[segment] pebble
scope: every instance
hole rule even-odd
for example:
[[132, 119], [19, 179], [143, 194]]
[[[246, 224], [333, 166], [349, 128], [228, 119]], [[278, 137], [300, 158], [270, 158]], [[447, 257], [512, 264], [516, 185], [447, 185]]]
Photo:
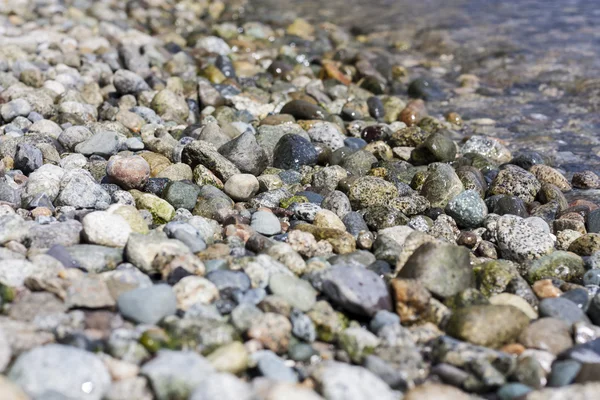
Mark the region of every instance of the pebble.
[[151, 324], [155, 324], [160, 321], [163, 317], [174, 314], [177, 309], [177, 297], [173, 289], [167, 285], [161, 284], [139, 288], [128, 291], [120, 295], [117, 301], [117, 305], [120, 313], [125, 317], [138, 323]]
[[280, 273], [271, 275], [269, 282], [269, 288], [272, 293], [280, 296], [288, 302], [292, 306], [303, 312], [309, 311], [313, 307], [316, 302], [317, 293], [309, 282], [287, 274]]
[[107, 176], [115, 183], [126, 190], [135, 189], [142, 189], [146, 184], [150, 176], [150, 167], [147, 161], [143, 158], [139, 156], [131, 156], [127, 157], [115, 156], [110, 158], [106, 168]]
[[[600, 221], [595, 191], [600, 181], [592, 169], [575, 172], [579, 151], [549, 154], [545, 138], [535, 151], [510, 152], [516, 145], [490, 136], [508, 137], [495, 107], [482, 108], [480, 100], [520, 93], [481, 86], [489, 77], [463, 73], [455, 82], [445, 76], [465, 54], [455, 52], [452, 32], [430, 32], [392, 44], [387, 34], [351, 31], [335, 17], [326, 24], [309, 23], [309, 14], [284, 17], [238, 2], [163, 2], [63, 2], [14, 2], [0, 10], [6, 24], [0, 44], [0, 302], [0, 384], [0, 396], [18, 399], [294, 399], [507, 398], [593, 397], [598, 373]], [[547, 118], [540, 113], [512, 121], [510, 127], [523, 132]], [[417, 64], [394, 53], [408, 47]], [[432, 64], [433, 54], [454, 54]], [[444, 109], [451, 91], [455, 109]], [[423, 75], [420, 66], [432, 66], [430, 76]], [[553, 88], [544, 88], [542, 94], [554, 96]]]
[[455, 173], [453, 168], [446, 164], [436, 163], [431, 165], [427, 168], [431, 171], [425, 180], [421, 189], [420, 194], [426, 198], [430, 203], [432, 207], [438, 207], [445, 208], [448, 202], [461, 193], [465, 189], [460, 179]]
[[539, 311], [540, 317], [550, 317], [562, 320], [571, 325], [578, 322], [589, 322], [589, 318], [585, 314], [576, 304], [569, 300], [559, 297], [552, 298], [546, 298], [541, 301], [539, 305]]
[[448, 202], [445, 209], [448, 215], [454, 218], [460, 228], [474, 228], [480, 226], [487, 215], [487, 206], [476, 191], [470, 190], [466, 190]]
[[313, 165], [317, 162], [318, 154], [311, 142], [301, 136], [292, 134], [287, 134], [280, 139], [274, 149], [273, 167], [288, 170], [289, 169], [298, 169], [302, 166], [309, 165]]
[[454, 337], [477, 345], [496, 348], [508, 343], [514, 342], [529, 322], [529, 317], [519, 309], [515, 307], [504, 305], [475, 305], [462, 308], [457, 310], [451, 315], [447, 328], [449, 334]]
[[271, 351], [265, 350], [253, 355], [257, 362], [256, 361], [257, 368], [261, 375], [273, 381], [296, 383], [298, 382], [298, 378], [294, 371], [289, 367], [285, 363], [281, 358]]
[[398, 395], [390, 389], [388, 385], [375, 375], [365, 369], [340, 362], [327, 361], [320, 364], [312, 374], [313, 379], [322, 386], [322, 392], [326, 399], [333, 400], [357, 400], [366, 398], [372, 396], [379, 399], [386, 400], [398, 399]]
[[204, 379], [193, 391], [189, 399], [192, 400], [250, 400], [253, 398], [254, 394], [249, 384], [245, 382], [233, 375], [228, 373], [214, 373], [210, 375], [210, 379]]
[[521, 262], [538, 258], [552, 251], [554, 247], [554, 240], [550, 234], [543, 229], [527, 223], [527, 219], [522, 219], [516, 216], [504, 215], [499, 218], [496, 223], [497, 229], [495, 234], [499, 249], [502, 256], [512, 261]]
[[117, 214], [112, 214], [105, 211], [97, 211], [88, 214], [84, 217], [82, 223], [83, 229], [83, 233], [89, 243], [112, 247], [125, 247], [132, 230], [126, 219]]
[[190, 351], [181, 351], [161, 350], [154, 359], [144, 364], [141, 369], [141, 374], [148, 378], [150, 384], [157, 399], [162, 400], [167, 400], [175, 398], [188, 398], [196, 388], [200, 386], [214, 370], [208, 360], [194, 352]]
[[547, 351], [556, 355], [573, 346], [573, 342], [570, 331], [571, 331], [569, 324], [560, 319], [548, 317], [541, 318], [533, 322], [522, 331], [519, 337], [519, 342], [528, 348], [533, 348]]
[[359, 315], [372, 316], [378, 311], [383, 310], [391, 310], [392, 308], [390, 295], [384, 281], [375, 273], [363, 267], [355, 266], [339, 266], [333, 267], [326, 272], [323, 278], [323, 291], [332, 301], [344, 309], [348, 311]]
[[456, 294], [461, 291], [470, 287], [473, 285], [473, 275], [472, 270], [469, 264], [469, 253], [466, 248], [444, 243], [425, 243], [414, 252], [398, 272], [398, 277], [417, 280], [429, 291], [438, 296], [445, 298]]
[[290, 321], [285, 316], [268, 312], [258, 316], [255, 320], [252, 321], [247, 332], [248, 337], [255, 339], [262, 343], [265, 347], [276, 353], [283, 353], [288, 349], [292, 328]]
[[235, 201], [248, 201], [259, 191], [259, 183], [255, 176], [251, 174], [238, 174], [230, 177], [228, 181], [225, 183], [224, 192]]
[[66, 398], [74, 398], [96, 400], [101, 400], [108, 390], [110, 385], [111, 379], [107, 370], [101, 360], [91, 353], [69, 346], [54, 344], [38, 347], [20, 355], [11, 367], [7, 377], [17, 384], [32, 398], [47, 398], [52, 395], [56, 395]]
[[257, 232], [264, 235], [270, 236], [275, 235], [281, 232], [281, 224], [279, 220], [272, 212], [264, 211], [257, 211], [252, 215], [251, 226]]

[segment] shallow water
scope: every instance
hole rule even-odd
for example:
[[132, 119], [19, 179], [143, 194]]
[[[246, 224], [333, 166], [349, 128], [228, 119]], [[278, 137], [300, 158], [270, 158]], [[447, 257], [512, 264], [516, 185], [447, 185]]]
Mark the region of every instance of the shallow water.
[[[315, 23], [327, 21], [344, 26], [369, 37], [369, 42], [402, 54], [414, 65], [410, 69], [415, 76], [428, 76], [438, 80], [448, 96], [447, 100], [433, 105], [429, 109], [439, 112], [458, 111], [469, 124], [471, 129], [506, 140], [512, 150], [532, 149], [541, 151], [550, 158], [552, 163], [570, 173], [589, 168], [600, 174], [600, 46], [600, 3], [596, 0], [452, 0], [422, 0], [418, 1], [396, 0], [359, 1], [355, 0], [302, 1], [286, 0], [252, 0], [248, 12], [253, 17], [273, 23], [288, 21], [296, 15]], [[453, 91], [460, 86], [456, 79], [462, 74], [474, 74], [480, 79], [480, 87], [474, 95], [458, 96]], [[424, 59], [434, 64], [436, 68], [420, 68]], [[392, 43], [403, 43], [402, 50], [394, 49]], [[482, 118], [493, 119], [483, 125]]]

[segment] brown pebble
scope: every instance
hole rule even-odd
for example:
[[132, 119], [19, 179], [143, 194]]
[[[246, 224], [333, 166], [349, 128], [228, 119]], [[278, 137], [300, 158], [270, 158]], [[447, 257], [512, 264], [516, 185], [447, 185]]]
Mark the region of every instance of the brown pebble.
[[564, 213], [558, 218], [561, 219], [576, 220], [581, 222], [585, 222], [585, 218], [580, 213], [576, 212], [567, 212], [569, 213]]
[[31, 215], [33, 218], [42, 217], [47, 217], [52, 216], [52, 211], [46, 207], [37, 207], [32, 210], [31, 211]]
[[428, 310], [428, 306], [431, 299], [431, 293], [418, 281], [411, 279], [393, 279], [391, 283], [397, 313], [400, 317], [403, 323], [412, 323], [422, 319]]
[[22, 243], [15, 241], [9, 241], [3, 246], [6, 248], [17, 253], [25, 255], [27, 254], [27, 249]]
[[244, 224], [249, 224], [250, 222], [250, 218], [235, 214], [229, 216], [223, 221], [223, 225], [225, 226], [229, 225]]
[[464, 232], [461, 232], [457, 240], [457, 244], [465, 246], [469, 248], [473, 248], [477, 243], [478, 238], [476, 234], [472, 232], [466, 231], [462, 231]]
[[569, 207], [579, 206], [580, 205], [584, 205], [588, 207], [590, 211], [594, 210], [598, 208], [598, 205], [590, 201], [582, 199], [577, 199], [570, 203], [569, 202]]
[[453, 124], [458, 126], [462, 126], [463, 122], [462, 118], [458, 113], [454, 112], [449, 112], [445, 117], [447, 121]]
[[578, 172], [573, 175], [572, 181], [572, 185], [577, 188], [586, 189], [593, 189], [600, 188], [600, 179], [597, 174], [591, 171], [585, 171], [581, 172]]
[[493, 259], [497, 259], [498, 258], [497, 251], [494, 244], [488, 241], [482, 240], [477, 247], [475, 251], [475, 255], [480, 257], [484, 257]]
[[409, 102], [405, 108], [401, 112], [399, 116], [399, 120], [403, 122], [408, 126], [413, 126], [418, 124], [427, 114], [427, 112], [424, 101], [420, 99], [416, 99]]
[[548, 279], [544, 279], [535, 282], [532, 287], [534, 292], [538, 298], [542, 299], [549, 298], [558, 297], [563, 293], [560, 289], [553, 285], [552, 280]]
[[519, 355], [525, 351], [526, 349], [522, 344], [516, 343], [509, 343], [511, 344], [507, 344], [500, 348], [500, 351], [518, 356]]
[[222, 243], [217, 243], [210, 246], [205, 250], [196, 254], [202, 260], [220, 259], [228, 257], [231, 251], [230, 247], [226, 244]]

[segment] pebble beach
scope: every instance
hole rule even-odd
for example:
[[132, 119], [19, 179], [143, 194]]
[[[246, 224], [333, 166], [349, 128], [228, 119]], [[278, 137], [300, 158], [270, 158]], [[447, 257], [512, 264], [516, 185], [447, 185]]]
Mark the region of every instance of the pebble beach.
[[[541, 15], [525, 0], [521, 11], [510, 1], [484, 6], [461, 0], [443, 4], [375, 1], [372, 8], [354, 1], [328, 3], [261, 0], [8, 0], [0, 2], [0, 400], [595, 400], [600, 394], [600, 91], [598, 33], [589, 22], [600, 16], [585, 0], [573, 0], [559, 7], [551, 1]], [[555, 24], [536, 29], [528, 24], [539, 14]]]

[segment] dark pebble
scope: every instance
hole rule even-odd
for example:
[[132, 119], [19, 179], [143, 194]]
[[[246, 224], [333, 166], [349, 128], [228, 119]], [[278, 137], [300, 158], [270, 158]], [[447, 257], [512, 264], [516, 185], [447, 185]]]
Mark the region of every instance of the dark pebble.
[[284, 105], [280, 112], [280, 113], [285, 114], [289, 114], [293, 116], [298, 119], [309, 120], [320, 119], [324, 119], [327, 114], [325, 110], [318, 106], [314, 104], [308, 102], [304, 100], [292, 100]]
[[369, 113], [373, 118], [378, 119], [382, 119], [385, 115], [385, 110], [382, 101], [377, 97], [373, 96], [367, 99], [367, 104], [369, 109]]
[[532, 151], [527, 151], [516, 155], [510, 162], [510, 163], [518, 166], [526, 170], [530, 169], [534, 165], [545, 164], [543, 157], [539, 153]]
[[163, 191], [171, 180], [167, 178], [150, 178], [144, 187], [143, 192], [154, 194], [161, 197]]
[[275, 147], [273, 165], [275, 168], [288, 169], [298, 169], [304, 165], [312, 165], [316, 164], [318, 158], [318, 154], [311, 142], [301, 136], [292, 134], [285, 134], [279, 141]]
[[408, 89], [408, 93], [409, 97], [414, 98], [419, 98], [425, 100], [441, 100], [444, 98], [444, 94], [431, 80], [420, 78], [412, 81], [409, 85]]
[[587, 290], [582, 288], [576, 288], [578, 289], [573, 289], [566, 292], [559, 297], [569, 300], [576, 304], [579, 308], [585, 312], [587, 311], [590, 301], [589, 295]]
[[559, 298], [546, 298], [539, 303], [539, 311], [540, 317], [551, 317], [560, 319], [570, 324], [573, 324], [577, 322], [591, 322], [585, 314], [579, 307], [579, 306], [570, 300], [565, 298], [557, 297]]

